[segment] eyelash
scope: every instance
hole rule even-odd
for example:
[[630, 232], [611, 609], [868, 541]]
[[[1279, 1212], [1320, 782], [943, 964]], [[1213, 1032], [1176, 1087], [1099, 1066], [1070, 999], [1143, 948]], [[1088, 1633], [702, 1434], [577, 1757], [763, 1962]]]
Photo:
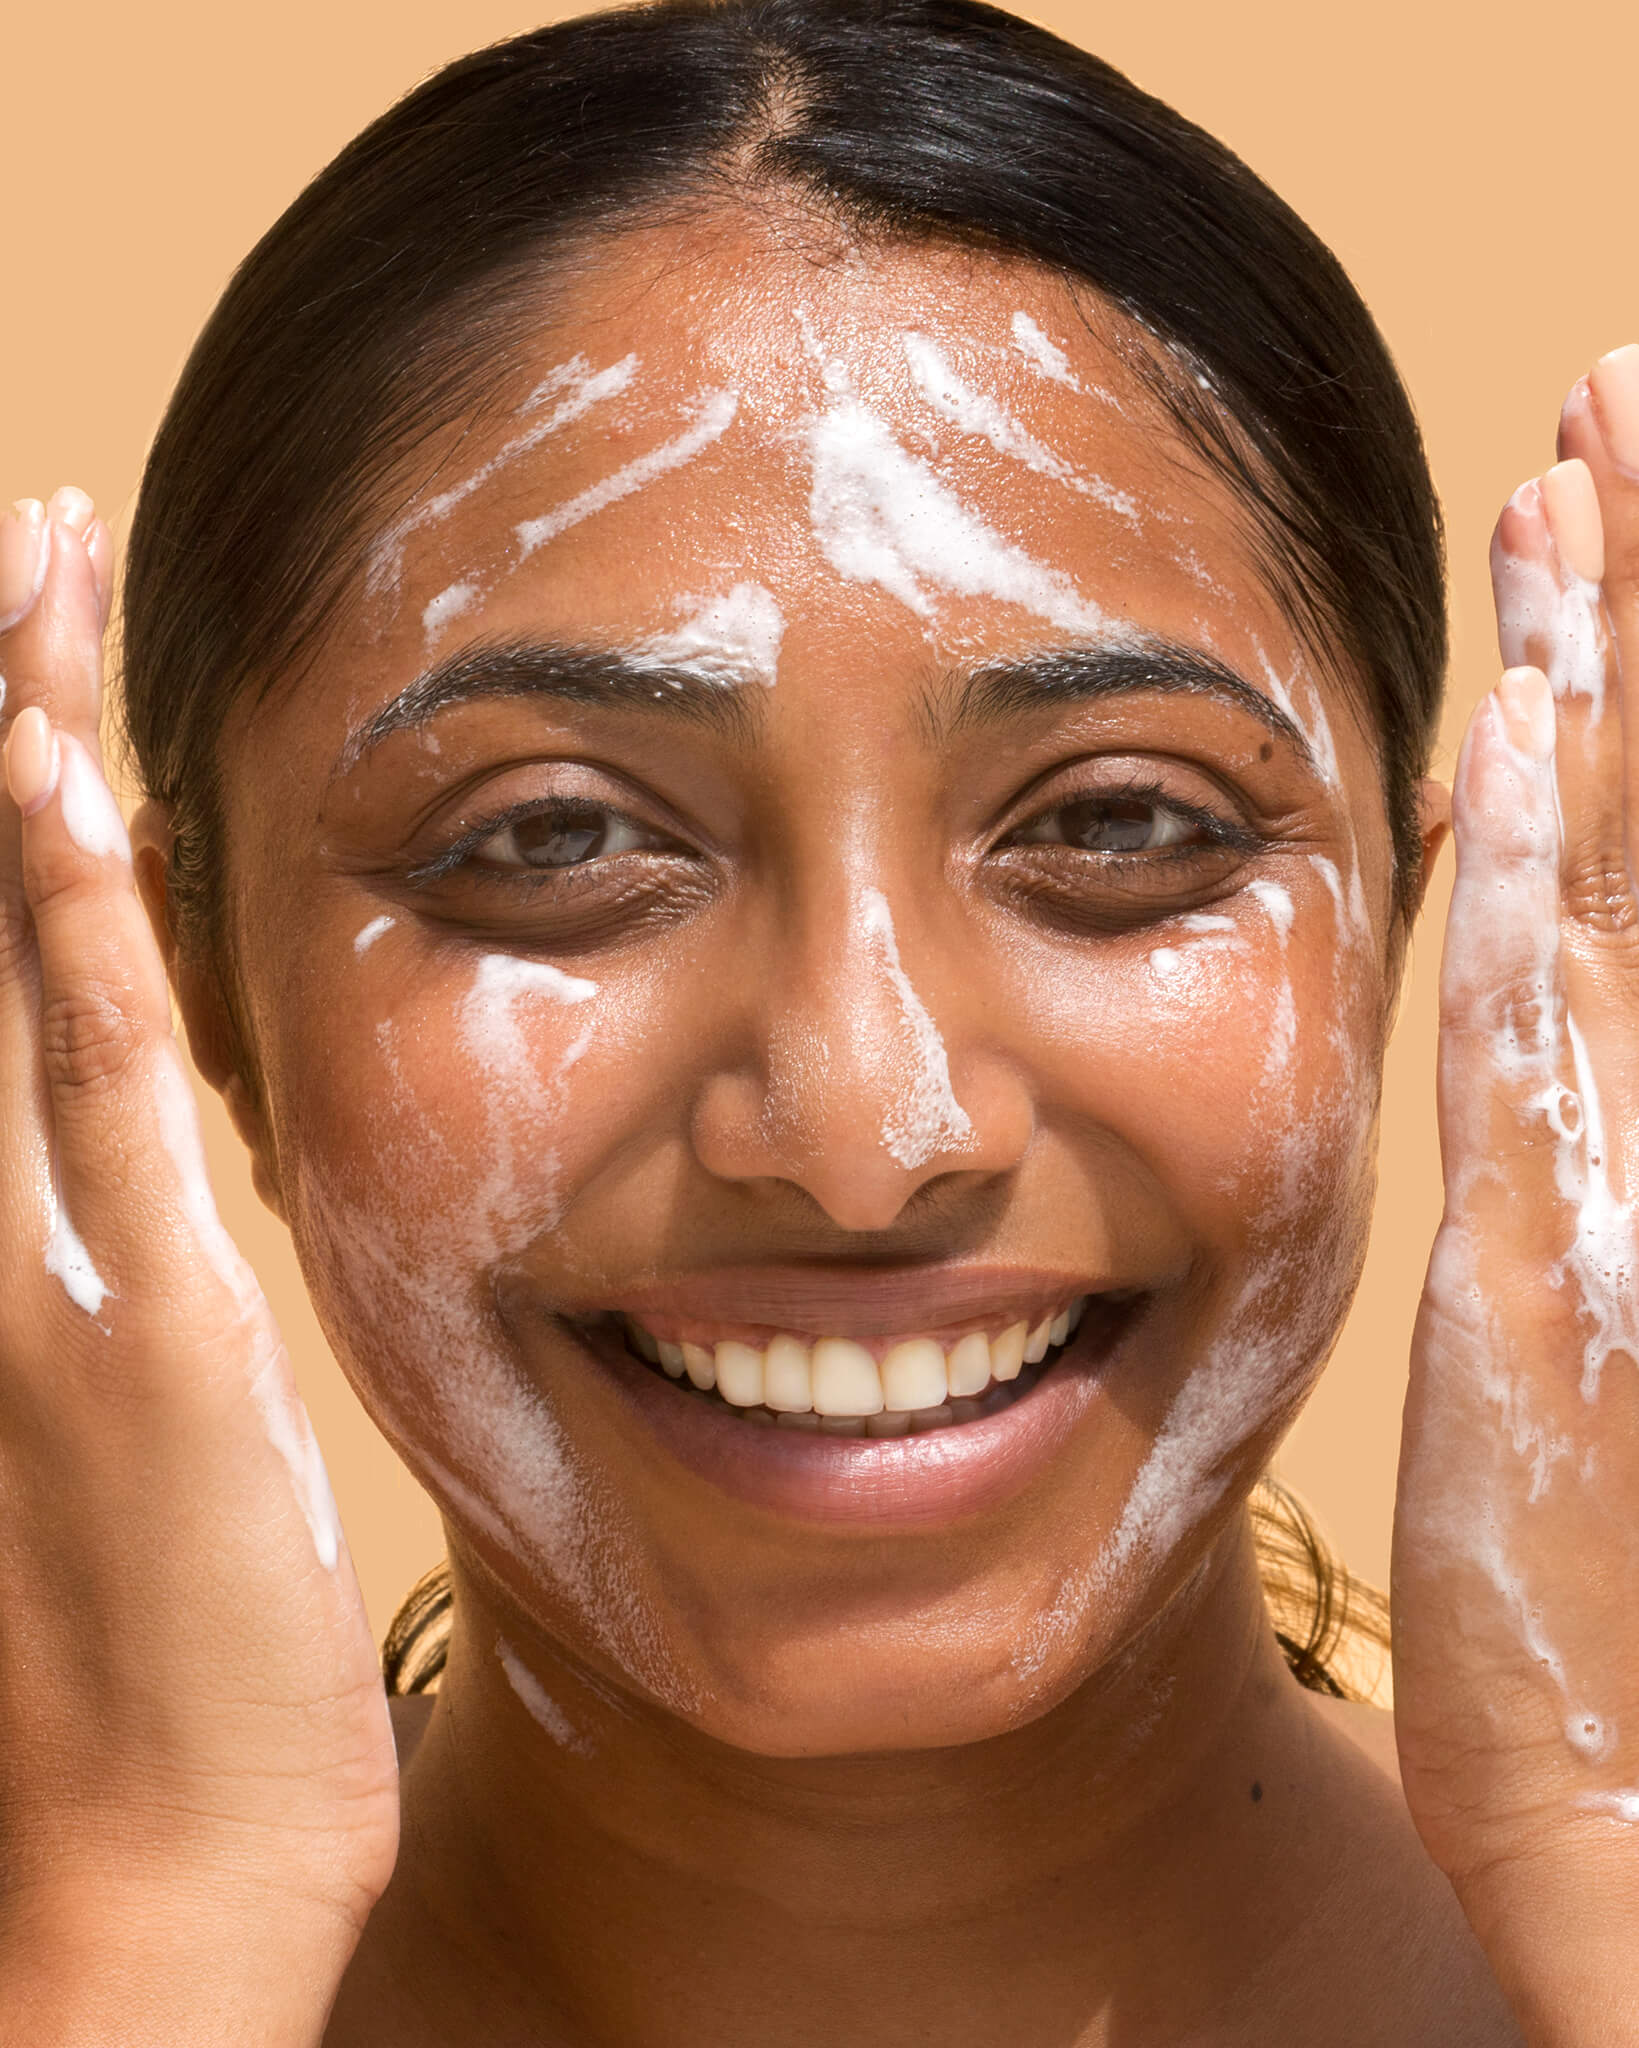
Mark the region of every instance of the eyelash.
[[1024, 842], [1017, 835], [1081, 803], [1145, 803], [1187, 822], [1201, 833], [1207, 845], [1189, 844], [1135, 853], [1101, 852], [1057, 843], [1057, 851], [1099, 861], [1103, 866], [1125, 868], [1142, 865], [1153, 869], [1158, 862], [1190, 862], [1210, 851], [1225, 850], [1248, 856], [1262, 848], [1263, 840], [1247, 826], [1169, 792], [1157, 779], [1130, 777], [1119, 782], [1093, 785], [1066, 791], [1011, 831], [1000, 843], [1002, 848], [1045, 852], [1054, 842]]
[[592, 862], [555, 868], [483, 866], [472, 858], [482, 846], [499, 834], [526, 821], [556, 818], [566, 820], [594, 809], [651, 837], [659, 836], [615, 806], [585, 799], [534, 800], [519, 803], [475, 824], [452, 845], [411, 871], [407, 878], [412, 886], [425, 887], [447, 879], [465, 869], [470, 879], [486, 884], [537, 886], [550, 875], [560, 881], [598, 863]]
[[[1152, 872], [1161, 863], [1188, 865], [1210, 851], [1222, 850], [1251, 855], [1263, 842], [1250, 829], [1214, 811], [1168, 792], [1157, 779], [1130, 777], [1118, 782], [1069, 790], [1029, 817], [1000, 842], [997, 851], [1048, 852], [1096, 860], [1106, 872], [1127, 872], [1142, 867]], [[465, 870], [471, 880], [491, 886], [537, 888], [551, 875], [560, 887], [600, 863], [598, 859], [557, 868], [485, 866], [472, 858], [487, 841], [525, 821], [574, 816], [596, 809], [642, 833], [649, 829], [614, 806], [585, 800], [522, 801], [473, 825], [456, 842], [410, 872], [407, 880], [415, 887], [433, 886]], [[1079, 848], [1060, 842], [1021, 840], [1018, 835], [1079, 804], [1101, 802], [1146, 804], [1188, 823], [1206, 842], [1128, 853]]]

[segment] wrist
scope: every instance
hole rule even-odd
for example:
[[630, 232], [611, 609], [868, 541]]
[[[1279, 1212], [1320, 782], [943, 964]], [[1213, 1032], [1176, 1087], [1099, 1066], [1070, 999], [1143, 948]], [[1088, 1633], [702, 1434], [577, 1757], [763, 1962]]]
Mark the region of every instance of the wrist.
[[231, 1896], [229, 1883], [216, 1878], [159, 1882], [149, 1879], [8, 1900], [0, 1929], [0, 2048], [152, 2048], [320, 2048], [329, 2014], [361, 1929], [315, 1901], [259, 1886], [254, 1897]]
[[1589, 1840], [1577, 1830], [1550, 1855], [1525, 1854], [1475, 1880], [1457, 1885], [1458, 1895], [1530, 2048], [1639, 2048], [1639, 1830], [1631, 1841]]

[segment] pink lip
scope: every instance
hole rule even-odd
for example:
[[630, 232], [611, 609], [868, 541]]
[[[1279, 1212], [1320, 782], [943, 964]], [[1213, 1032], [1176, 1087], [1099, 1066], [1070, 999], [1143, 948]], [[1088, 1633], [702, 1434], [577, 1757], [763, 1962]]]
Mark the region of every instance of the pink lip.
[[772, 1266], [712, 1269], [622, 1295], [617, 1307], [659, 1336], [671, 1336], [673, 1329], [708, 1327], [721, 1336], [741, 1335], [758, 1343], [783, 1330], [813, 1336], [892, 1337], [949, 1332], [954, 1336], [973, 1326], [1000, 1329], [1019, 1319], [1034, 1322], [1082, 1294], [1107, 1291], [1116, 1283], [1065, 1270], [941, 1265], [918, 1269]]
[[992, 1508], [1019, 1493], [1050, 1463], [1101, 1394], [1104, 1362], [1129, 1331], [1134, 1317], [1122, 1312], [1100, 1317], [1094, 1305], [1081, 1332], [1032, 1389], [994, 1417], [913, 1436], [883, 1439], [833, 1437], [749, 1422], [727, 1407], [696, 1397], [631, 1356], [610, 1325], [579, 1333], [635, 1419], [668, 1454], [726, 1494], [786, 1518], [883, 1532], [939, 1525]]

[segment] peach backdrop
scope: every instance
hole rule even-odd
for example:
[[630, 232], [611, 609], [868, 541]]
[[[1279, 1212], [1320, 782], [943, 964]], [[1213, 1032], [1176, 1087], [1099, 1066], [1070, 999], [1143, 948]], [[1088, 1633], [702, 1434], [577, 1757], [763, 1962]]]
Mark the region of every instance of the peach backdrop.
[[[1634, 238], [1639, 13], [1630, 0], [1588, 0], [1572, 15], [1512, 0], [1376, 0], [1371, 8], [1311, 0], [1184, 0], [1119, 8], [1042, 0], [1034, 18], [1092, 48], [1231, 144], [1332, 243], [1382, 323], [1420, 409], [1451, 528], [1455, 654], [1443, 765], [1495, 667], [1484, 563], [1492, 516], [1513, 485], [1548, 461], [1562, 393], [1598, 352], [1639, 336], [1639, 245]], [[186, 350], [235, 263], [311, 174], [389, 101], [453, 55], [575, 10], [497, 0], [284, 0], [278, 9], [225, 8], [219, 0], [82, 0], [73, 7], [13, 6], [0, 35], [10, 185], [0, 339], [0, 493], [44, 495], [61, 480], [88, 488], [123, 536], [145, 447]], [[1283, 1453], [1282, 1470], [1309, 1498], [1356, 1569], [1385, 1576], [1407, 1343], [1439, 1195], [1432, 1084], [1434, 985], [1449, 866], [1436, 883], [1390, 1059], [1379, 1209], [1363, 1290], [1330, 1370]], [[318, 1334], [283, 1230], [257, 1205], [232, 1132], [212, 1101], [206, 1125], [223, 1210], [276, 1303], [326, 1452], [373, 1620], [383, 1629], [400, 1594], [440, 1550], [438, 1520], [359, 1409]]]

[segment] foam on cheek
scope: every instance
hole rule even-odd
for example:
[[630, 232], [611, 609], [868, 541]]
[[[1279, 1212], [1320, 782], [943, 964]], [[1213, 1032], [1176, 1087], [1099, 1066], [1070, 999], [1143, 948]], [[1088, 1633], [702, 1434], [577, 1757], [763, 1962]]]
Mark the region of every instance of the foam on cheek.
[[811, 476], [809, 511], [814, 536], [831, 567], [847, 581], [882, 588], [922, 619], [931, 616], [937, 596], [988, 597], [1015, 605], [1066, 630], [1109, 640], [1113, 635], [1103, 612], [1081, 596], [1067, 576], [1034, 560], [1020, 547], [994, 531], [943, 483], [929, 464], [900, 445], [886, 421], [853, 393], [840, 366], [823, 364], [828, 402], [810, 419], [806, 437]]
[[[1257, 971], [1242, 984], [1246, 1002], [1266, 1005], [1268, 1049], [1248, 1117], [1266, 1133], [1263, 1150], [1275, 1170], [1273, 1191], [1256, 1213], [1245, 1276], [1204, 1355], [1177, 1393], [1144, 1459], [1113, 1531], [1098, 1555], [1072, 1573], [1022, 1643], [1014, 1668], [1027, 1680], [1084, 1634], [1089, 1617], [1143, 1559], [1164, 1559], [1217, 1507], [1237, 1477], [1237, 1451], [1253, 1437], [1280, 1430], [1302, 1402], [1347, 1306], [1347, 1287], [1316, 1278], [1301, 1226], [1304, 1218], [1332, 1204], [1337, 1178], [1359, 1171], [1369, 1143], [1370, 1107], [1348, 1062], [1339, 1062], [1337, 1086], [1301, 1103], [1293, 1071], [1298, 1019], [1287, 954], [1298, 908], [1286, 887], [1260, 877], [1235, 899], [1241, 915], [1201, 914], [1178, 922], [1198, 933], [1195, 944], [1215, 946], [1256, 963], [1274, 942], [1280, 961], [1275, 977]], [[1340, 1034], [1349, 983], [1339, 976], [1333, 985]]]
[[[557, 1226], [557, 1156], [550, 1141], [568, 1112], [567, 1077], [592, 1038], [597, 986], [545, 964], [490, 955], [457, 1010], [456, 1044], [483, 1080], [479, 1127], [452, 1144], [433, 1112], [443, 1090], [423, 1101], [401, 1067], [390, 1019], [377, 1034], [391, 1084], [391, 1112], [378, 1124], [372, 1156], [373, 1186], [358, 1197], [308, 1177], [301, 1192], [301, 1223], [317, 1240], [315, 1254], [348, 1298], [341, 1317], [372, 1349], [358, 1364], [372, 1386], [375, 1412], [416, 1471], [464, 1525], [554, 1587], [613, 1665], [680, 1713], [699, 1706], [634, 1564], [636, 1548], [624, 1506], [584, 1468], [498, 1305], [495, 1278]], [[521, 1026], [523, 1005], [540, 1002], [586, 1015], [581, 1029], [544, 1071]]]
[[945, 1048], [938, 1029], [902, 967], [890, 906], [879, 890], [863, 892], [862, 910], [865, 932], [880, 950], [888, 978], [895, 992], [915, 1056], [915, 1077], [908, 1097], [891, 1111], [883, 1123], [882, 1142], [892, 1158], [909, 1169], [919, 1168], [940, 1152], [965, 1146], [972, 1138], [972, 1122], [954, 1095]]
[[355, 954], [361, 957], [373, 947], [381, 937], [394, 927], [396, 921], [390, 914], [381, 914], [368, 922], [355, 936], [353, 943]]
[[772, 687], [778, 678], [778, 658], [786, 620], [771, 592], [760, 584], [743, 581], [716, 598], [684, 600], [690, 614], [672, 632], [651, 636], [630, 657], [636, 663], [650, 662], [673, 670], [684, 669], [725, 684], [752, 680]]
[[555, 399], [544, 416], [507, 441], [497, 455], [463, 479], [394, 522], [373, 548], [366, 581], [367, 594], [375, 596], [398, 585], [406, 541], [414, 532], [441, 523], [502, 470], [599, 405], [607, 402], [627, 390], [639, 365], [635, 353], [595, 371], [581, 354], [550, 370], [519, 410], [528, 416]]
[[220, 1221], [211, 1189], [194, 1099], [175, 1047], [167, 1047], [156, 1072], [155, 1105], [162, 1142], [177, 1174], [184, 1213], [195, 1238], [212, 1269], [236, 1301], [252, 1346], [249, 1389], [267, 1440], [287, 1468], [321, 1567], [333, 1571], [339, 1562], [342, 1541], [339, 1517], [320, 1448], [290, 1375], [289, 1364], [252, 1271]]
[[1601, 586], [1559, 564], [1558, 571], [1547, 561], [1499, 553], [1493, 562], [1500, 644], [1505, 666], [1535, 664], [1545, 671], [1556, 699], [1577, 695], [1587, 698], [1595, 722], [1603, 712], [1609, 641], [1601, 609]]
[[963, 432], [985, 439], [996, 451], [1100, 503], [1136, 525], [1140, 516], [1132, 498], [1100, 478], [1083, 476], [1073, 466], [1034, 437], [989, 394], [976, 390], [961, 378], [936, 344], [928, 337], [914, 332], [903, 335], [903, 346], [914, 380], [927, 404]]

